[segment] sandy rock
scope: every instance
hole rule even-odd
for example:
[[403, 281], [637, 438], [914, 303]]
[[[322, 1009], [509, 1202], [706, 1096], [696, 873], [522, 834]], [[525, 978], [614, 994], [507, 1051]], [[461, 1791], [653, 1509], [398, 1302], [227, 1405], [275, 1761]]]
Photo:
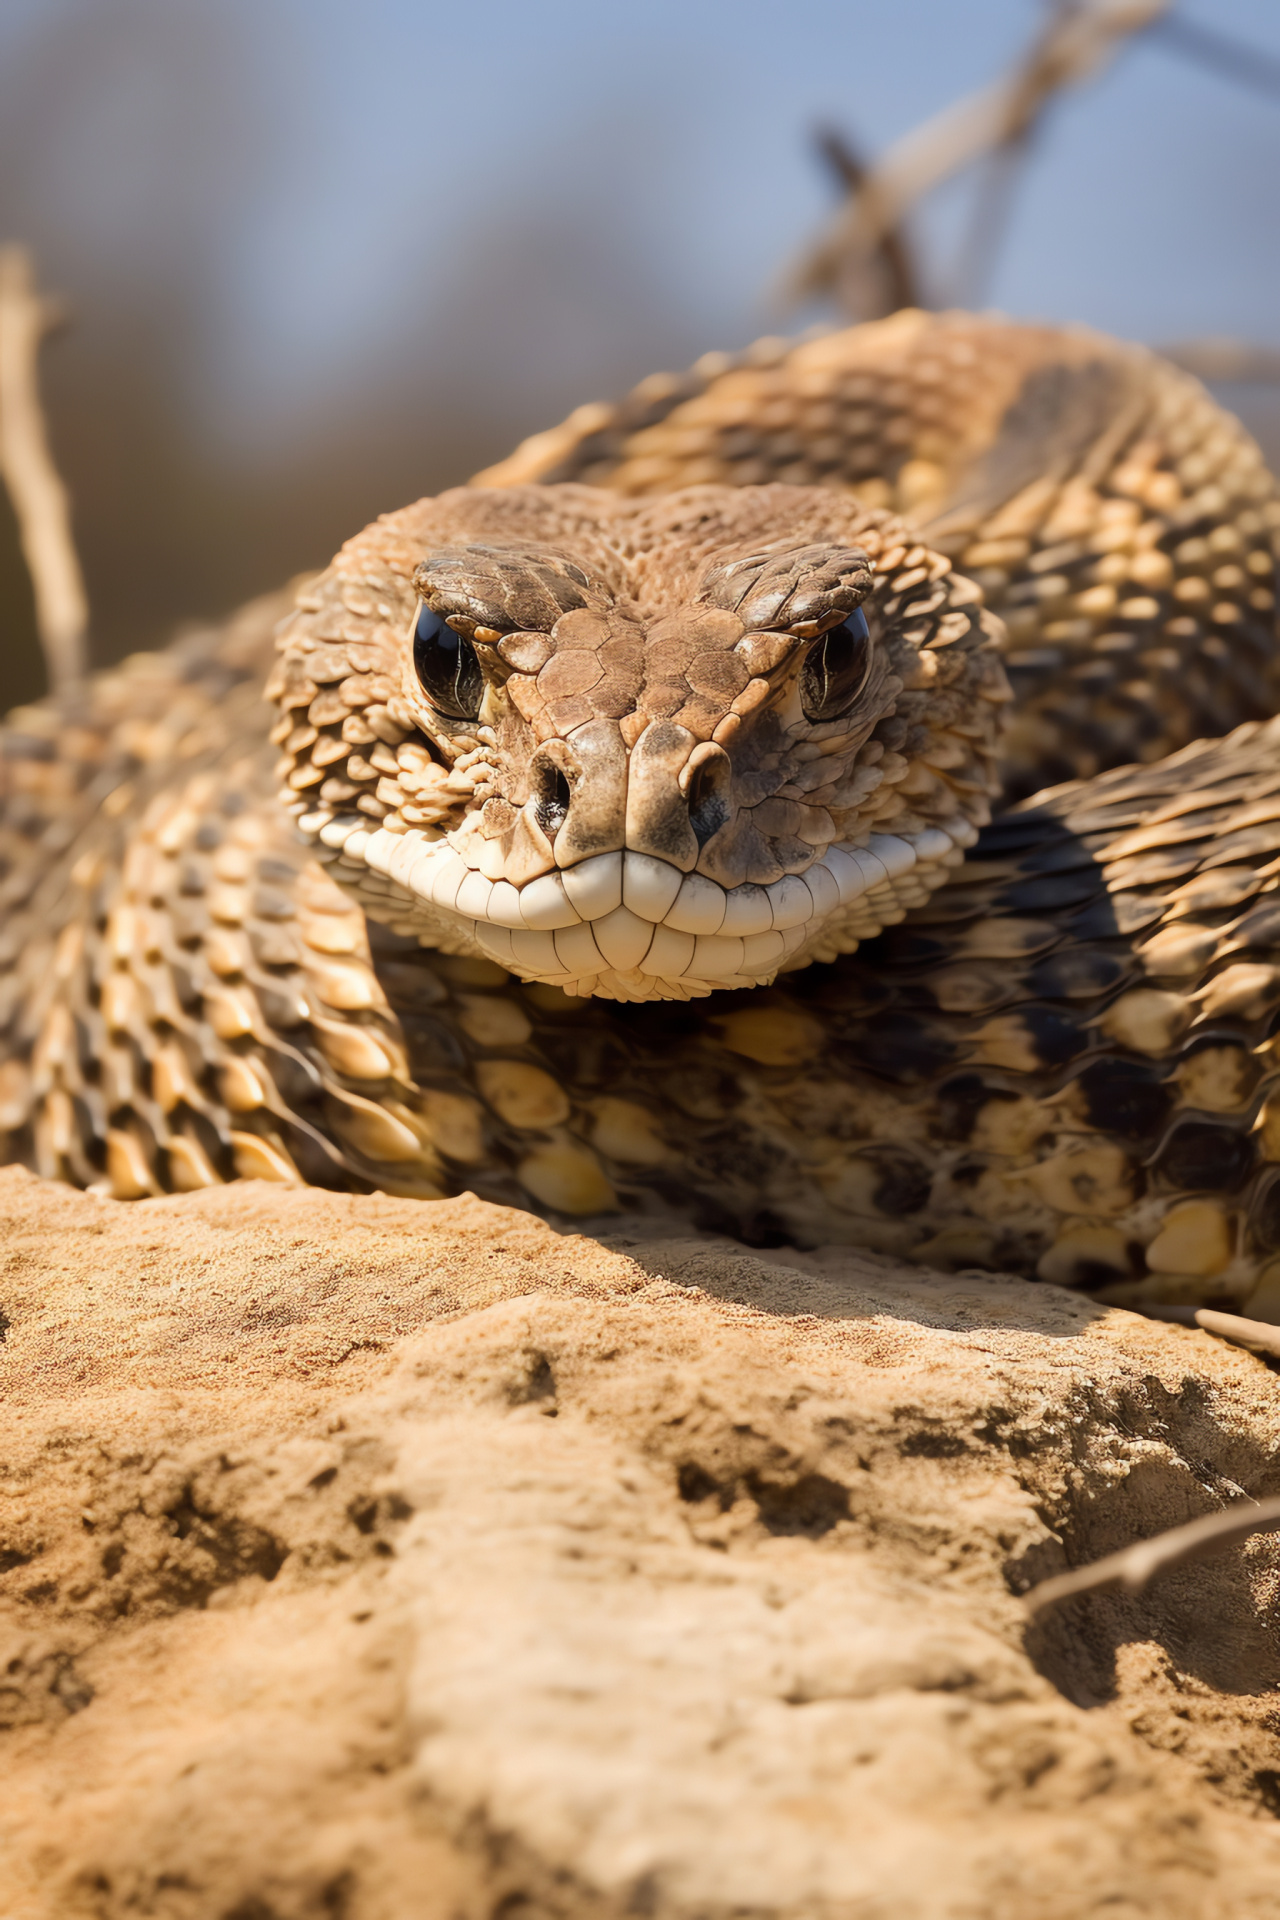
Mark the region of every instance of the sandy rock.
[[1279, 1542], [1270, 1537], [1169, 1575], [1145, 1596], [1095, 1595], [1028, 1629], [1015, 1595], [1039, 1578], [1237, 1498], [1280, 1490], [1280, 1397], [1264, 1363], [1199, 1333], [1155, 1325], [1052, 1288], [974, 1275], [935, 1278], [865, 1256], [750, 1252], [708, 1239], [590, 1241], [470, 1199], [433, 1203], [243, 1186], [125, 1206], [51, 1187], [13, 1169], [0, 1175], [0, 1747], [0, 1913], [15, 1920], [551, 1920], [551, 1916], [840, 1920], [1049, 1920], [1274, 1916], [1280, 1904]]

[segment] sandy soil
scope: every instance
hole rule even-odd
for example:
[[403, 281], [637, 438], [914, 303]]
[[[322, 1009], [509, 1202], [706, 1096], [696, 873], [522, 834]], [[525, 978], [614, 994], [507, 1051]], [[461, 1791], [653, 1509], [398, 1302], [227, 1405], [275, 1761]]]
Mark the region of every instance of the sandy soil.
[[753, 1254], [717, 1241], [563, 1238], [529, 1217], [469, 1200], [433, 1203], [243, 1186], [127, 1206], [72, 1193], [13, 1170], [0, 1174], [0, 1727], [0, 1911], [7, 1920], [550, 1920], [550, 1916], [793, 1916], [807, 1920], [1205, 1920], [1280, 1914], [1280, 1542], [1268, 1537], [1168, 1576], [1145, 1596], [1082, 1599], [1029, 1631], [1015, 1595], [1044, 1575], [1240, 1497], [1280, 1491], [1280, 1387], [1262, 1362], [1203, 1334], [1151, 1324], [1058, 1290], [974, 1275], [938, 1279], [858, 1255]]

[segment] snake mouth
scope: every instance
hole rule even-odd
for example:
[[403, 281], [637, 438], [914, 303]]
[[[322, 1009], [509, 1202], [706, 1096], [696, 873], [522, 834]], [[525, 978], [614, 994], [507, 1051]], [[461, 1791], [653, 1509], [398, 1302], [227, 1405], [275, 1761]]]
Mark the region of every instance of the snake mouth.
[[349, 884], [353, 860], [389, 892], [373, 911], [432, 946], [484, 955], [524, 980], [554, 985], [569, 994], [622, 1000], [687, 999], [717, 991], [768, 984], [781, 969], [849, 950], [925, 899], [941, 877], [938, 868], [960, 859], [959, 837], [936, 827], [905, 836], [871, 834], [864, 846], [832, 845], [801, 874], [789, 874], [767, 885], [745, 884], [728, 889], [655, 856], [631, 850], [602, 853], [519, 886], [485, 877], [444, 838], [359, 827], [344, 834], [340, 849], [327, 829], [320, 835], [342, 855], [338, 875]]

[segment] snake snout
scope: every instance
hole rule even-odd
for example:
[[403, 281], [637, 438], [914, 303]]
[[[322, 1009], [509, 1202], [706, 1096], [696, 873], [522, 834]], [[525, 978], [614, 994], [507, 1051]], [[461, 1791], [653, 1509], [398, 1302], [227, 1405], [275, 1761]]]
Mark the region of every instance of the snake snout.
[[678, 781], [686, 802], [690, 825], [700, 849], [730, 820], [732, 808], [731, 801], [732, 765], [723, 747], [705, 742], [695, 749]]
[[536, 819], [547, 839], [553, 842], [568, 818], [576, 779], [571, 780], [569, 770], [545, 754], [538, 754], [530, 765], [530, 792]]
[[626, 775], [626, 750], [614, 721], [598, 719], [575, 729], [571, 739], [555, 737], [546, 740], [534, 751], [529, 764], [529, 807], [560, 868], [566, 869], [598, 855], [622, 849]]
[[691, 814], [691, 799], [699, 804], [711, 798], [710, 786], [704, 794], [701, 784], [691, 797], [686, 780], [698, 749], [689, 730], [670, 721], [656, 721], [645, 728], [631, 751], [626, 801], [625, 843], [628, 848], [669, 862], [684, 873], [696, 866], [702, 842]]

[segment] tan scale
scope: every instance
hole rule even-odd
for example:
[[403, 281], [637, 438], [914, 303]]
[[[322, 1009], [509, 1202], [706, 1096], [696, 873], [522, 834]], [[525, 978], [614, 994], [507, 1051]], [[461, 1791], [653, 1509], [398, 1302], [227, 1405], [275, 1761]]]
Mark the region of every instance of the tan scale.
[[[1280, 1313], [1280, 763], [1273, 588], [1274, 485], [1251, 441], [1190, 379], [1144, 352], [1096, 336], [956, 315], [909, 314], [793, 347], [776, 341], [580, 412], [466, 488], [376, 522], [314, 582], [96, 678], [80, 696], [15, 712], [0, 736], [0, 1109], [4, 1157], [126, 1199], [244, 1177], [429, 1195], [462, 1189], [580, 1220], [615, 1211], [698, 1222], [754, 1240], [865, 1244], [943, 1266], [991, 1265], [1123, 1299], [1211, 1299]], [[415, 673], [411, 628], [424, 604], [477, 662], [483, 688], [471, 716], [442, 710]], [[861, 607], [869, 626], [861, 680], [815, 720], [809, 663]]]

